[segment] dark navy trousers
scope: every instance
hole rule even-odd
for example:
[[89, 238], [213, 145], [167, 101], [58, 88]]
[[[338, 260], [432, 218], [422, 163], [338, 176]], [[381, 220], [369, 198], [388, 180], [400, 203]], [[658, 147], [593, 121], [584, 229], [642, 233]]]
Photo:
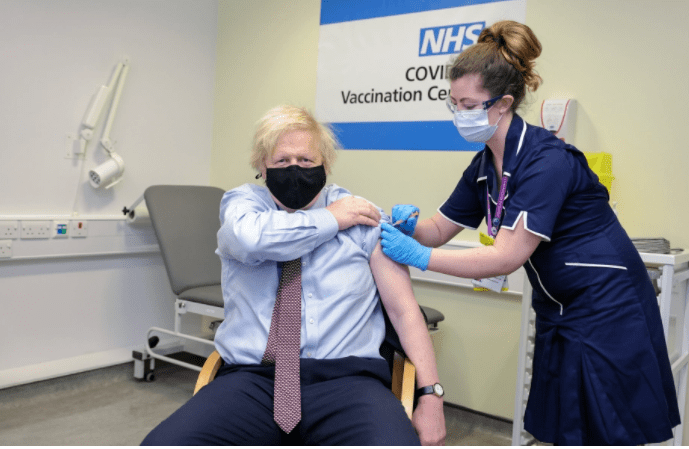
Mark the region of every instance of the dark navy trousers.
[[390, 372], [386, 361], [350, 357], [333, 360], [301, 359], [302, 420], [290, 434], [285, 434], [273, 420], [274, 366], [253, 366], [226, 365], [221, 368], [216, 379], [203, 388], [184, 405], [154, 429], [143, 441], [142, 445], [283, 445], [394, 445], [398, 446], [419, 445], [420, 441], [400, 402], [390, 391]]

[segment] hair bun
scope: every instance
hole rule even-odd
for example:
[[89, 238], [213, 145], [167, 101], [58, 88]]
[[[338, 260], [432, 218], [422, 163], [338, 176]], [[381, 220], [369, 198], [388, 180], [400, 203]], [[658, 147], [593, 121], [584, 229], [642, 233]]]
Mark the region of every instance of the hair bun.
[[506, 43], [502, 35], [497, 35], [499, 36], [493, 36], [492, 38], [499, 48], [502, 47], [506, 46]]
[[527, 91], [535, 91], [539, 86], [542, 80], [534, 69], [534, 60], [541, 54], [541, 44], [528, 26], [512, 21], [500, 21], [482, 30], [476, 43], [458, 54], [449, 71], [449, 78], [451, 82], [470, 74], [480, 74], [482, 86], [492, 97], [510, 95], [514, 99], [510, 107], [512, 111], [516, 111], [526, 96]]
[[497, 48], [508, 63], [515, 67], [520, 73], [524, 79], [526, 86], [532, 91], [536, 91], [542, 80], [534, 69], [535, 64], [534, 60], [541, 54], [542, 48], [540, 43], [530, 28], [526, 25], [513, 21], [506, 21], [497, 22], [483, 30], [478, 39], [478, 43], [491, 43], [495, 44]]

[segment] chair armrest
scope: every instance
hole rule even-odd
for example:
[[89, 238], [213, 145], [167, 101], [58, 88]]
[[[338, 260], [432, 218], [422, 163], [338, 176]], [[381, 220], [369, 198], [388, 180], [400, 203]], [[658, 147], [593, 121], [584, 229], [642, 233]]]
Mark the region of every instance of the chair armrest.
[[437, 329], [439, 322], [444, 320], [444, 315], [439, 311], [435, 309], [425, 306], [420, 306], [421, 311], [426, 323], [430, 329]]
[[216, 349], [210, 356], [209, 356], [204, 364], [200, 373], [195, 387], [194, 394], [196, 394], [201, 388], [205, 386], [214, 379], [219, 369], [222, 365], [223, 361]]
[[410, 420], [412, 417], [414, 403], [415, 385], [415, 367], [409, 359], [396, 352], [393, 361], [392, 384], [392, 390], [395, 395], [401, 402]]

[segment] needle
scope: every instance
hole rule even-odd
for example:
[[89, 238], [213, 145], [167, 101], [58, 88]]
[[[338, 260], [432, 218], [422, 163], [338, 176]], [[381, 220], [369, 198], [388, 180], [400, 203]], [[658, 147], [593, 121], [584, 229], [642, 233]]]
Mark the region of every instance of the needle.
[[[394, 223], [393, 224], [395, 227], [407, 220], [405, 219], [401, 219]], [[407, 218], [408, 219], [414, 217], [416, 217], [420, 214], [419, 213], [418, 211], [414, 212]]]

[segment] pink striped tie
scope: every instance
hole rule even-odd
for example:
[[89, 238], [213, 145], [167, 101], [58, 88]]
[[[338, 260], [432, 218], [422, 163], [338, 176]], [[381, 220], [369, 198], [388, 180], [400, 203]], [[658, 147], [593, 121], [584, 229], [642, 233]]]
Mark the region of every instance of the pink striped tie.
[[274, 404], [274, 420], [284, 432], [290, 433], [301, 419], [300, 362], [301, 300], [301, 262], [299, 258], [288, 262], [284, 262], [271, 322], [267, 347], [261, 363], [268, 365], [275, 364]]

